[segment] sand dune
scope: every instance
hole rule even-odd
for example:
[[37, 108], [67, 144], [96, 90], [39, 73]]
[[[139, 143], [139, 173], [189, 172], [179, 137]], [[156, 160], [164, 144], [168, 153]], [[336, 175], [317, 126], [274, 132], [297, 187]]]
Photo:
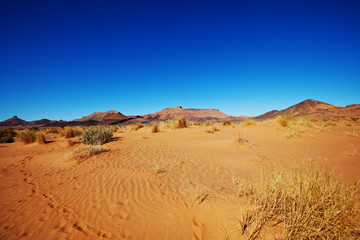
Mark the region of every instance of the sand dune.
[[[204, 239], [224, 239], [234, 226], [234, 218], [240, 210], [248, 207], [245, 201], [236, 195], [235, 178], [256, 180], [265, 164], [274, 162], [283, 166], [290, 166], [296, 163], [311, 162], [335, 168], [336, 173], [345, 177], [350, 184], [360, 177], [359, 153], [350, 156], [344, 152], [360, 148], [360, 138], [345, 133], [351, 131], [360, 131], [360, 124], [330, 126], [321, 131], [314, 129], [306, 129], [306, 135], [299, 137], [287, 138], [283, 129], [279, 129], [275, 122], [264, 122], [248, 127], [237, 125], [226, 127], [218, 125], [219, 131], [208, 135], [201, 126], [193, 126], [187, 129], [171, 130], [163, 130], [153, 135], [148, 127], [130, 133], [125, 129], [120, 133], [116, 133], [114, 141], [104, 144], [110, 151], [90, 158], [80, 163], [68, 158], [67, 154], [80, 144], [69, 147], [66, 140], [55, 135], [53, 141], [43, 145], [33, 144], [25, 145], [18, 141], [8, 144], [0, 144], [1, 167], [0, 184], [0, 239]], [[252, 148], [235, 143], [239, 135], [257, 146]], [[273, 239], [274, 231], [266, 232], [267, 239]], [[233, 235], [234, 240], [239, 236]]]

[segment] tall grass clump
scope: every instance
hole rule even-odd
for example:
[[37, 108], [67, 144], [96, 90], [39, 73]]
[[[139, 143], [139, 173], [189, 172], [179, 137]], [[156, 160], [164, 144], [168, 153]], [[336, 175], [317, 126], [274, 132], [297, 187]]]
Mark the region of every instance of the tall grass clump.
[[249, 188], [244, 190], [241, 195], [248, 195], [255, 206], [253, 211], [247, 212], [245, 216], [240, 216], [238, 219], [238, 231], [244, 235], [251, 236], [253, 240], [258, 236], [263, 228], [281, 224], [283, 227], [283, 239], [357, 239], [360, 235], [358, 222], [359, 220], [359, 196], [357, 192], [359, 188], [359, 181], [352, 185], [348, 185], [344, 180], [336, 176], [333, 171], [326, 170], [319, 167], [298, 167], [290, 170], [291, 171], [273, 170], [267, 171], [262, 174], [260, 181], [254, 184], [249, 184]]
[[159, 127], [160, 126], [156, 123], [152, 125], [151, 128], [151, 132], [154, 133], [159, 132], [160, 131]]
[[113, 135], [113, 132], [111, 128], [106, 126], [96, 126], [98, 127], [93, 127], [88, 129], [83, 132], [81, 138], [80, 136], [80, 141], [85, 144], [92, 145], [100, 145], [104, 143], [106, 143], [110, 141]]
[[45, 136], [44, 132], [37, 132], [36, 135], [36, 142], [39, 144], [44, 144], [46, 143]]
[[190, 125], [189, 124], [187, 120], [184, 116], [179, 117], [177, 120], [176, 119], [173, 123], [172, 128], [175, 129], [186, 128]]
[[231, 126], [232, 125], [230, 121], [225, 121], [221, 123], [223, 124], [221, 125], [226, 126]]
[[32, 143], [35, 142], [37, 137], [36, 136], [36, 132], [29, 130], [24, 130], [26, 131], [22, 131], [17, 134], [17, 135], [20, 140], [21, 141], [26, 144]]
[[78, 147], [74, 148], [68, 155], [68, 157], [75, 160], [79, 162], [81, 162], [95, 155], [97, 155], [103, 152], [105, 152], [110, 151], [106, 147], [98, 145], [87, 145], [89, 146]]
[[14, 142], [13, 136], [14, 137], [16, 136], [16, 132], [11, 128], [7, 128], [5, 129], [0, 129], [0, 143], [10, 143]]
[[141, 123], [136, 123], [136, 124], [131, 126], [130, 131], [136, 131], [144, 127], [145, 126]]
[[75, 136], [80, 136], [83, 132], [80, 128], [76, 127], [66, 127], [63, 129], [61, 129], [60, 134], [61, 137], [70, 138], [77, 137]]
[[285, 115], [281, 115], [276, 118], [277, 123], [282, 127], [288, 127], [291, 123], [295, 121], [296, 119], [295, 115], [291, 114], [283, 114]]
[[252, 126], [256, 125], [256, 122], [254, 120], [250, 119], [245, 119], [243, 122], [243, 126]]

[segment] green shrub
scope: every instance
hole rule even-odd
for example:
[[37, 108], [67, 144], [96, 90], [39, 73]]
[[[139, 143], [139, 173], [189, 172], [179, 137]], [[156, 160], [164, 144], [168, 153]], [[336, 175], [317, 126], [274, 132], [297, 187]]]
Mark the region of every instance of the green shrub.
[[106, 143], [110, 141], [113, 135], [113, 132], [111, 128], [106, 126], [98, 126], [96, 127], [90, 128], [87, 130], [85, 130], [80, 138], [80, 141], [85, 144], [93, 145], [97, 144], [100, 145], [104, 143]]

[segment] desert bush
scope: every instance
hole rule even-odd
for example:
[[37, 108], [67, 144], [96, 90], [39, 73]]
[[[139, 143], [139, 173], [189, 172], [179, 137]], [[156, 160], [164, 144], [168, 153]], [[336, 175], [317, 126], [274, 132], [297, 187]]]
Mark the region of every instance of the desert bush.
[[72, 150], [68, 155], [68, 157], [75, 160], [79, 162], [83, 161], [92, 156], [100, 154], [100, 153], [110, 151], [106, 147], [98, 145], [89, 145], [87, 146], [77, 147]]
[[17, 134], [18, 138], [24, 143], [27, 144], [32, 143], [36, 141], [36, 133], [34, 131], [26, 130], [24, 131], [22, 131]]
[[50, 128], [46, 129], [46, 133], [49, 134], [58, 134], [59, 133], [59, 129], [54, 127], [52, 128]]
[[187, 119], [184, 117], [182, 116], [180, 117], [176, 120], [173, 122], [172, 128], [174, 129], [187, 128], [189, 125]]
[[296, 119], [295, 115], [291, 114], [283, 114], [285, 115], [281, 115], [276, 118], [277, 123], [282, 127], [288, 127], [290, 123], [295, 121]]
[[130, 131], [137, 131], [145, 126], [141, 123], [137, 123], [133, 125], [131, 125]]
[[159, 125], [156, 123], [152, 125], [151, 128], [151, 132], [154, 133], [161, 131], [159, 129]]
[[12, 137], [8, 135], [0, 137], [0, 143], [10, 143], [14, 142], [14, 141], [13, 137]]
[[220, 130], [215, 126], [209, 126], [205, 128], [204, 131], [204, 132], [209, 133], [215, 133], [215, 132]]
[[75, 127], [66, 127], [62, 129], [61, 128], [60, 135], [62, 137], [68, 138], [72, 138], [78, 136], [80, 136], [81, 135], [83, 131], [82, 132], [81, 128]]
[[4, 129], [0, 129], [0, 143], [10, 143], [14, 142], [13, 136], [14, 137], [16, 136], [16, 132], [11, 128], [6, 128]]
[[113, 131], [109, 127], [105, 126], [99, 126], [91, 128], [90, 128], [84, 131], [81, 137], [80, 136], [80, 141], [85, 144], [93, 145], [97, 144], [100, 145], [102, 144], [110, 141], [113, 135]]
[[232, 125], [230, 121], [225, 121], [221, 124], [224, 126], [231, 126]]
[[45, 134], [42, 132], [37, 132], [36, 135], [36, 142], [39, 144], [45, 144], [46, 142], [45, 138]]
[[283, 224], [283, 237], [286, 239], [354, 239], [359, 236], [360, 232], [356, 232], [359, 214], [359, 197], [357, 194], [359, 185], [359, 181], [352, 185], [348, 185], [344, 180], [338, 177], [331, 171], [318, 167], [297, 167], [287, 171], [276, 169], [267, 169], [263, 173], [259, 181], [253, 184], [245, 185], [245, 189], [241, 195], [249, 195], [256, 210], [250, 212], [252, 222], [246, 221], [249, 217], [240, 216], [238, 220], [239, 226], [238, 231], [245, 235], [252, 236], [254, 240], [263, 228], [279, 224]]
[[254, 120], [250, 119], [245, 119], [243, 122], [243, 126], [251, 126], [256, 125], [256, 122]]

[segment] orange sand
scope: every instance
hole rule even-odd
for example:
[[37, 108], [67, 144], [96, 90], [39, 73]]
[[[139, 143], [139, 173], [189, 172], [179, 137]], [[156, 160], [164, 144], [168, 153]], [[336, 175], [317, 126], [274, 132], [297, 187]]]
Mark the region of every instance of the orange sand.
[[[239, 125], [227, 127], [217, 126], [221, 130], [211, 134], [204, 133], [204, 127], [196, 126], [187, 129], [173, 130], [163, 130], [153, 135], [147, 127], [135, 132], [116, 133], [117, 139], [104, 145], [111, 150], [90, 158], [79, 164], [66, 157], [67, 153], [80, 144], [68, 148], [66, 139], [53, 136], [52, 141], [44, 145], [33, 144], [25, 145], [19, 141], [9, 144], [0, 144], [0, 239], [192, 239], [224, 239], [234, 225], [234, 218], [240, 209], [246, 207], [243, 200], [235, 195], [234, 177], [257, 179], [264, 163], [277, 162], [286, 167], [298, 162], [315, 162], [335, 168], [336, 173], [344, 176], [351, 183], [360, 177], [360, 150], [353, 156], [347, 156], [344, 152], [353, 149], [360, 149], [360, 138], [344, 134], [345, 131], [360, 130], [360, 125], [345, 127], [328, 127], [325, 131], [307, 130], [312, 135], [287, 139], [284, 130], [277, 127], [275, 122], [266, 122], [244, 128]], [[237, 145], [235, 141], [239, 135], [257, 145], [253, 148]]]

